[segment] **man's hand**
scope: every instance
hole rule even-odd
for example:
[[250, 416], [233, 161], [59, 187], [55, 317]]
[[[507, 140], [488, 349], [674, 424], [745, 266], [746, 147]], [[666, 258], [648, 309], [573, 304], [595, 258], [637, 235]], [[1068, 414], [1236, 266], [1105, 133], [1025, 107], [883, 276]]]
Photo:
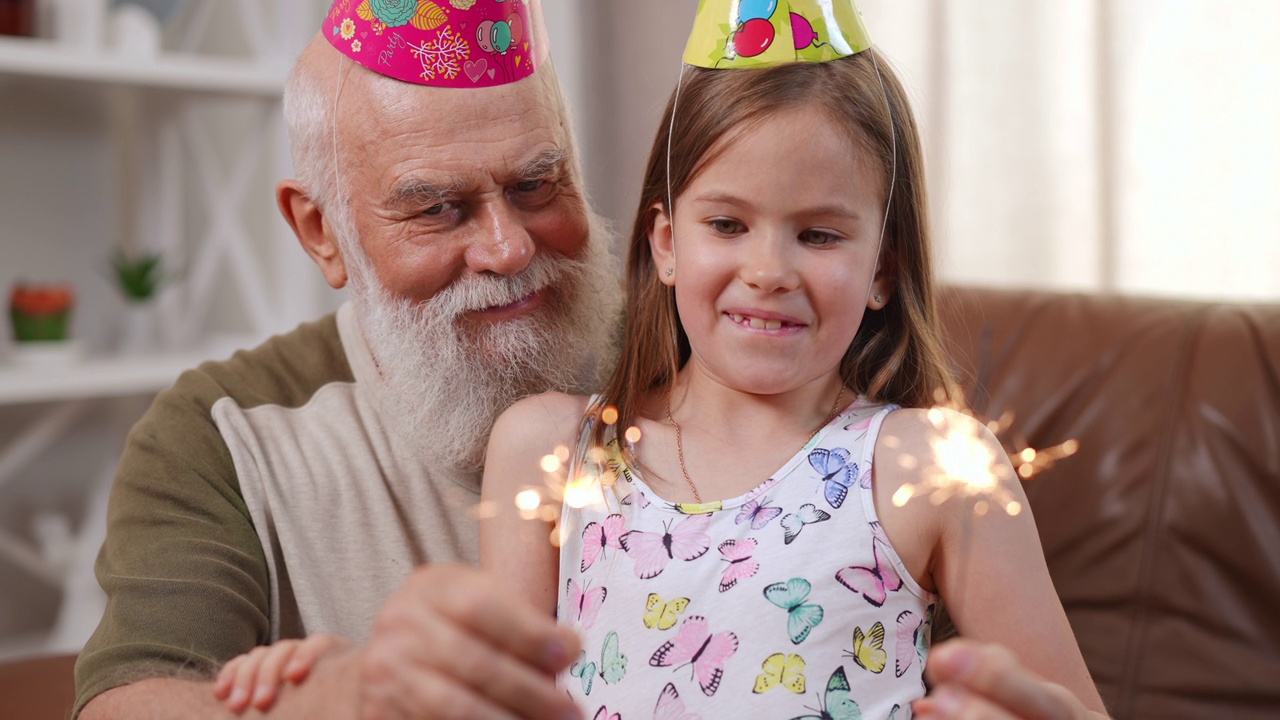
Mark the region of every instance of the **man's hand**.
[[1078, 720], [1107, 717], [1088, 710], [1080, 700], [1064, 687], [1045, 681], [1021, 665], [1012, 653], [998, 645], [962, 640], [954, 640], [935, 647], [929, 655], [925, 673], [933, 689], [927, 697], [913, 704], [914, 718], [918, 720], [963, 719], [1004, 720]]
[[422, 718], [456, 720], [565, 720], [582, 716], [565, 692], [556, 689], [554, 675], [569, 665], [579, 652], [578, 637], [509, 592], [503, 582], [471, 568], [441, 565], [425, 567], [415, 572], [385, 606], [376, 621], [371, 638], [359, 655], [361, 720], [418, 720]]

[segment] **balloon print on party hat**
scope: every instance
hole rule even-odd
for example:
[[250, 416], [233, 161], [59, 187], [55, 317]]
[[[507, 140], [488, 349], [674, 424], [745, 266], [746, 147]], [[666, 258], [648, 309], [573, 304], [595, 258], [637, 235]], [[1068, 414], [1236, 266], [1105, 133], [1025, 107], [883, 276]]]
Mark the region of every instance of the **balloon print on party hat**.
[[824, 62], [856, 54], [871, 47], [871, 42], [854, 0], [701, 0], [684, 57], [686, 64], [709, 68], [759, 68], [795, 62]]
[[370, 70], [402, 81], [435, 87], [458, 88], [492, 87], [515, 82], [532, 75], [548, 56], [546, 38], [540, 31], [541, 10], [538, 0], [438, 0], [335, 0], [324, 22], [322, 33], [337, 50]]

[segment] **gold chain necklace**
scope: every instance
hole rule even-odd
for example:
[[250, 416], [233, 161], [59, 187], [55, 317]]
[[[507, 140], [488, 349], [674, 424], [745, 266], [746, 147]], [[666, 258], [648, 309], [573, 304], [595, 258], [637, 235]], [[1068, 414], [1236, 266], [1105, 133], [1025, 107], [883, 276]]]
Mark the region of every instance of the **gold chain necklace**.
[[[671, 412], [670, 396], [667, 397], [665, 408], [666, 418], [674, 427], [676, 434], [677, 451], [680, 468], [686, 482], [694, 497], [697, 504], [702, 504], [702, 499], [687, 469], [683, 451], [682, 434], [681, 426], [674, 419]], [[826, 418], [818, 425], [801, 446], [801, 450], [838, 414], [845, 387], [842, 383], [831, 409]]]

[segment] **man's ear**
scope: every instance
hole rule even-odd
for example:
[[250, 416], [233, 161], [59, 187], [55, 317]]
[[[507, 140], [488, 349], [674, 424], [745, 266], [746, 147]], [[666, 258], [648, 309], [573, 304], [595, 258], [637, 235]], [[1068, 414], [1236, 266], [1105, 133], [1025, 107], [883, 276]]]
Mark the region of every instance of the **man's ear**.
[[867, 302], [867, 307], [872, 310], [880, 310], [887, 306], [897, 288], [897, 266], [896, 255], [890, 251], [885, 251], [882, 256], [876, 268], [876, 273], [871, 285], [871, 290]]
[[293, 230], [303, 248], [321, 270], [328, 284], [335, 289], [343, 288], [348, 280], [347, 270], [336, 239], [330, 231], [321, 209], [314, 201], [303, 186], [295, 180], [284, 180], [278, 183], [276, 190], [278, 207], [285, 220]]
[[657, 269], [659, 280], [669, 286], [675, 286], [675, 256], [673, 236], [673, 226], [670, 218], [665, 211], [661, 202], [656, 202], [649, 210], [650, 218], [648, 235], [652, 258]]

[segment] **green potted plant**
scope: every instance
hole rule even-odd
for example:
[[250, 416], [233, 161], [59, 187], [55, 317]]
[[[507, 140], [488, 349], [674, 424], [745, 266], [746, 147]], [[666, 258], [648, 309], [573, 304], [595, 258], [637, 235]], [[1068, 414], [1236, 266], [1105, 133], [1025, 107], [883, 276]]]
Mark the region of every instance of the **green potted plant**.
[[64, 341], [68, 339], [71, 314], [74, 304], [74, 293], [70, 286], [61, 284], [29, 285], [20, 282], [14, 285], [10, 295], [9, 308], [14, 340], [21, 343]]
[[154, 350], [158, 342], [158, 323], [153, 300], [161, 289], [173, 279], [165, 270], [162, 252], [147, 251], [131, 254], [116, 249], [110, 260], [115, 283], [126, 301], [124, 324], [119, 337], [119, 350], [128, 353], [138, 353]]
[[158, 252], [143, 252], [132, 256], [121, 250], [116, 250], [111, 257], [111, 264], [118, 287], [129, 302], [145, 302], [151, 300], [168, 280], [163, 271], [163, 255]]

